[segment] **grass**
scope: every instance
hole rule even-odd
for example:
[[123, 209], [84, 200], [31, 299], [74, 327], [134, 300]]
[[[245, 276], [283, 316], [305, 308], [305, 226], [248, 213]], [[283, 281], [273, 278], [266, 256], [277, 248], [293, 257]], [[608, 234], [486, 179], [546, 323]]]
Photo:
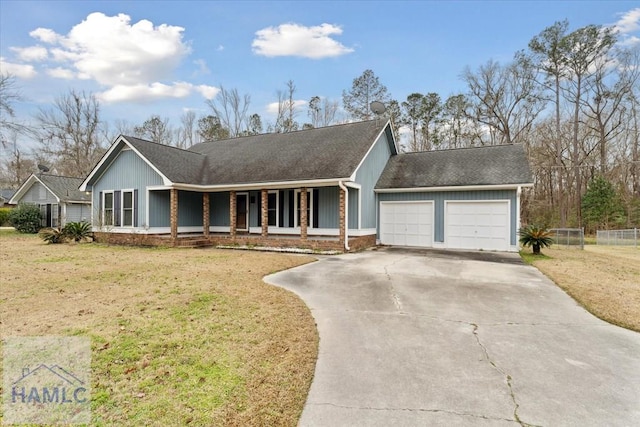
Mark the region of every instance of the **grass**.
[[1, 337], [36, 335], [77, 335], [90, 337], [92, 342], [92, 425], [146, 425], [296, 425], [306, 399], [317, 357], [318, 336], [313, 319], [305, 305], [293, 293], [262, 283], [264, 275], [308, 262], [313, 259], [297, 255], [203, 249], [152, 249], [82, 244], [46, 245], [38, 237], [0, 231], [0, 263], [3, 267], [3, 285], [0, 290]]
[[640, 332], [640, 250], [632, 247], [620, 247], [591, 245], [582, 250], [576, 249], [554, 248], [543, 249], [543, 255], [539, 257], [522, 251], [524, 261], [535, 266], [590, 312], [596, 316], [610, 323]]

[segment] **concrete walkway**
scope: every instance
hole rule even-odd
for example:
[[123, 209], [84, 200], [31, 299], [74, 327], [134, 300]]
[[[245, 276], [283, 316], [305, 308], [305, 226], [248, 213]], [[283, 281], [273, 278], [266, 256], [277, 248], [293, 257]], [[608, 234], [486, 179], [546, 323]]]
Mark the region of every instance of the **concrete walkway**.
[[314, 379], [300, 423], [304, 426], [499, 426], [503, 425], [570, 426], [640, 426], [640, 334], [613, 326], [592, 316], [534, 268], [521, 264], [517, 255], [505, 254], [422, 251], [392, 248], [324, 258], [317, 262], [269, 276], [265, 280], [297, 293], [310, 308], [316, 320], [320, 336], [319, 356]]

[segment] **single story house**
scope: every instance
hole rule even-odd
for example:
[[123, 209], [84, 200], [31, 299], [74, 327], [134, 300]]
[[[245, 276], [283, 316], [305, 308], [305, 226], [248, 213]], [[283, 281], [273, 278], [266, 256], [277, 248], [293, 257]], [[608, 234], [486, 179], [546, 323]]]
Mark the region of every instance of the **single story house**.
[[123, 243], [188, 245], [189, 241], [212, 244], [279, 246], [347, 250], [380, 244], [509, 251], [517, 249], [521, 188], [533, 185], [525, 150], [520, 144], [405, 154], [400, 154], [390, 122], [372, 120], [280, 134], [272, 133], [197, 144], [186, 150], [120, 135], [79, 187], [81, 191], [91, 192], [94, 231], [98, 240]]
[[38, 205], [41, 211], [41, 226], [46, 227], [63, 227], [70, 222], [91, 221], [91, 195], [78, 189], [83, 182], [82, 178], [67, 177], [41, 173], [42, 174], [32, 174], [21, 186], [11, 198], [10, 203], [15, 204], [26, 203]]

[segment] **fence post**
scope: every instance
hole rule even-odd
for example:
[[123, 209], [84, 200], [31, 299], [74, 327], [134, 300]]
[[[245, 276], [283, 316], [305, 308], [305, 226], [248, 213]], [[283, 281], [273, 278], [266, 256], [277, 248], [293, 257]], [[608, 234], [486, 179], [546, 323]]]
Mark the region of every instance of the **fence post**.
[[581, 230], [581, 249], [584, 250], [584, 226]]

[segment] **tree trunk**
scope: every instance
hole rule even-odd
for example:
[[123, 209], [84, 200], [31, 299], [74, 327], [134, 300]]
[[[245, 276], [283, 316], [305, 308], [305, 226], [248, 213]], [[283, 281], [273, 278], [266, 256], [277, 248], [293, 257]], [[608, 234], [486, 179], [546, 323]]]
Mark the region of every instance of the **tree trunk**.
[[541, 248], [539, 244], [534, 243], [532, 246], [533, 248], [533, 254], [535, 255], [539, 255], [541, 252]]

